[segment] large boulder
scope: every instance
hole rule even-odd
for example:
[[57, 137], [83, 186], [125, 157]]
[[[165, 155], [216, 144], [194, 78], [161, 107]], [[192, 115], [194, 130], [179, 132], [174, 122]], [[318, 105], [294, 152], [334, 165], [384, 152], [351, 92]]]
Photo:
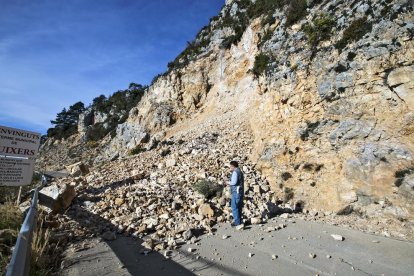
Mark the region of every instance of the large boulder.
[[205, 203], [201, 205], [198, 210], [199, 215], [202, 215], [203, 217], [212, 218], [214, 215], [214, 211], [208, 203]]
[[66, 184], [60, 187], [55, 184], [50, 186], [46, 187], [39, 191], [39, 203], [44, 206], [45, 206], [48, 211], [55, 213], [62, 212], [69, 207], [73, 199], [75, 198], [76, 194], [74, 186]]
[[69, 172], [71, 176], [76, 177], [83, 175], [85, 175], [89, 173], [89, 167], [85, 164], [81, 162], [76, 162], [78, 163], [75, 163], [66, 167], [67, 171]]

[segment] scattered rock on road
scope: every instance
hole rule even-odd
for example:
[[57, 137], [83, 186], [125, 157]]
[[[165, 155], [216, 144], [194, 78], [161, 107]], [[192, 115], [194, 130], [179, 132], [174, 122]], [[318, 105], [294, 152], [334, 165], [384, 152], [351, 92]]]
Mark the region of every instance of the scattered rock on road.
[[344, 237], [340, 235], [336, 234], [331, 234], [331, 235], [333, 238], [334, 239], [338, 241], [343, 241], [344, 239]]

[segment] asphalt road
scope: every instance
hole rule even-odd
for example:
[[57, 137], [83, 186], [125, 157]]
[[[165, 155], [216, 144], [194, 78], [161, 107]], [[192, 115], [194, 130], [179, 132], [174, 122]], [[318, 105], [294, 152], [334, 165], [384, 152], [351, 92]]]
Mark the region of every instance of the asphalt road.
[[[376, 236], [342, 228], [318, 223], [298, 220], [275, 218], [266, 224], [249, 226], [246, 230], [239, 231], [223, 224], [217, 226], [214, 235], [202, 235], [195, 244], [186, 244], [172, 254], [172, 258], [168, 260], [162, 254], [154, 252], [147, 255], [142, 254], [141, 242], [131, 238], [119, 236], [115, 241], [106, 242], [97, 240], [88, 241], [93, 244], [91, 248], [70, 254], [65, 261], [68, 268], [62, 270], [62, 275], [208, 275], [388, 275], [392, 276], [405, 275], [414, 275], [414, 243]], [[264, 231], [270, 226], [277, 226], [285, 223], [285, 228], [268, 233]], [[344, 237], [344, 241], [337, 241], [330, 234], [338, 234]], [[191, 254], [187, 248], [193, 248]], [[229, 236], [223, 240], [223, 235]], [[274, 254], [278, 258], [271, 258]]]

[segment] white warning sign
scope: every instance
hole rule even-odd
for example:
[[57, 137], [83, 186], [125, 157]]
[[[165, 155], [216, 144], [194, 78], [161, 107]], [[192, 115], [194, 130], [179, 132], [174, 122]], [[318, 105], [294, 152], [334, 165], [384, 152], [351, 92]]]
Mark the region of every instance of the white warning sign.
[[12, 128], [0, 126], [0, 186], [19, 186], [31, 184], [35, 160], [39, 147], [41, 135], [38, 133]]

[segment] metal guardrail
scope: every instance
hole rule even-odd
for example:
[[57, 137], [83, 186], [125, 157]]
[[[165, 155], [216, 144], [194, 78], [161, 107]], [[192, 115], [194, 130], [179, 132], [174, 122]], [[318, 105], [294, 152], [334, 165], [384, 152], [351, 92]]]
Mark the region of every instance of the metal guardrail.
[[34, 190], [34, 192], [31, 205], [20, 230], [15, 247], [14, 248], [11, 260], [8, 266], [6, 276], [24, 276], [29, 275], [31, 256], [32, 244], [32, 240], [35, 227], [36, 227], [37, 217], [38, 192], [46, 185], [47, 181], [46, 175], [42, 174], [42, 178], [41, 185]]

